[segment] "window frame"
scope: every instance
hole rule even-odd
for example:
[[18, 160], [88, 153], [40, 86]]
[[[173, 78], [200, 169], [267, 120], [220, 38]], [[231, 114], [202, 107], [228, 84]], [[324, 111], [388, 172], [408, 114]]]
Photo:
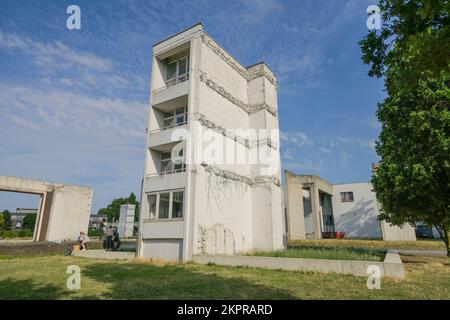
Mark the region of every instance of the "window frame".
[[[174, 110], [163, 112], [162, 125], [162, 130], [166, 130], [174, 127], [178, 127], [187, 124], [188, 114], [188, 108], [186, 104], [185, 106], [179, 107], [174, 109]], [[178, 118], [179, 118], [183, 117], [183, 121], [180, 123], [178, 123]], [[178, 111], [179, 109], [183, 109], [183, 113], [177, 113], [177, 109]], [[165, 124], [167, 120], [171, 120], [169, 125], [165, 125]]]
[[[167, 221], [180, 220], [184, 220], [185, 210], [185, 203], [186, 199], [185, 194], [185, 189], [174, 189], [172, 190], [166, 190], [151, 192], [147, 192], [146, 195], [147, 202], [146, 205], [147, 207], [145, 216], [148, 217], [143, 221]], [[160, 204], [160, 195], [169, 193], [169, 210], [167, 218], [160, 218], [159, 214]], [[182, 206], [181, 217], [173, 217], [173, 198], [174, 200], [173, 194], [178, 192], [182, 192], [183, 196], [181, 204]], [[156, 195], [156, 201], [155, 205], [156, 209], [155, 211], [155, 215], [152, 217], [150, 213], [149, 198], [152, 195]]]
[[[166, 71], [165, 80], [166, 86], [172, 86], [185, 81], [189, 79], [189, 57], [187, 56], [183, 56], [171, 61], [166, 63]], [[168, 66], [171, 64], [176, 64], [175, 77], [173, 77], [169, 79], [168, 76]], [[180, 75], [180, 61], [183, 61], [181, 60], [185, 60], [186, 65], [186, 69], [184, 73]]]
[[[158, 174], [162, 175], [175, 173], [180, 172], [185, 172], [186, 168], [186, 164], [184, 156], [184, 149], [182, 149], [183, 155], [183, 159], [184, 159], [183, 163], [179, 164], [177, 164], [172, 161], [171, 152], [165, 152], [161, 153], [160, 158], [159, 166], [160, 164], [160, 166]], [[167, 170], [162, 171], [165, 166], [164, 165], [163, 167], [163, 163], [168, 163], [171, 167]], [[161, 156], [169, 154], [170, 154], [170, 157], [165, 159]]]
[[354, 192], [352, 191], [343, 191], [345, 192], [340, 192], [341, 203], [352, 202], [354, 202]]

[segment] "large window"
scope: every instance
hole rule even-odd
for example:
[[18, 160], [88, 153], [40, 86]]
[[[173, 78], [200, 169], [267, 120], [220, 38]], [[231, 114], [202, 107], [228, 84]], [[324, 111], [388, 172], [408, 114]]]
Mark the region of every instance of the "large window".
[[145, 219], [178, 219], [183, 217], [184, 203], [184, 190], [175, 190], [171, 191], [158, 192], [147, 194], [148, 207], [148, 211], [144, 218]]
[[186, 107], [181, 107], [169, 112], [164, 112], [163, 119], [163, 123], [162, 130], [174, 127], [183, 125], [187, 123], [187, 107], [185, 106]]
[[341, 192], [340, 194], [341, 198], [341, 202], [353, 202], [354, 200], [353, 192]]
[[186, 171], [185, 170], [185, 163], [183, 160], [183, 149], [179, 151], [178, 157], [178, 161], [173, 162], [171, 153], [161, 153], [160, 172], [162, 174], [167, 174]]
[[188, 70], [189, 66], [189, 61], [187, 57], [184, 57], [177, 60], [170, 62], [167, 65], [166, 80], [166, 85], [169, 86], [175, 85], [175, 84], [183, 82], [189, 79], [189, 74]]

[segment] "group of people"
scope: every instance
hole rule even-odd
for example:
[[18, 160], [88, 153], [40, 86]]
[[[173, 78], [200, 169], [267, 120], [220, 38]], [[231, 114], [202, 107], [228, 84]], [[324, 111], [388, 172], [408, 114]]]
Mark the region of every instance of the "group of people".
[[117, 250], [120, 246], [120, 239], [118, 231], [116, 226], [110, 225], [109, 226], [105, 218], [102, 222], [101, 224], [101, 228], [103, 232], [103, 236], [104, 240], [103, 245], [104, 249], [107, 250], [117, 251]]
[[[100, 239], [103, 240], [103, 248], [106, 250], [118, 251], [117, 250], [120, 246], [120, 239], [118, 231], [116, 226], [110, 225], [107, 222], [105, 218], [100, 225], [102, 231], [102, 235]], [[84, 232], [80, 232], [78, 239], [79, 246], [81, 251], [87, 250], [87, 244], [90, 240], [88, 236]]]

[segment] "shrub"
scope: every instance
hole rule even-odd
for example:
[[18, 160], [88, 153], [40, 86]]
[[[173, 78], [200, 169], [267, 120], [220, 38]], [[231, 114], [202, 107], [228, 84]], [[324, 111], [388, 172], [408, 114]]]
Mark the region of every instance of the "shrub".
[[101, 237], [103, 234], [102, 230], [96, 229], [89, 229], [88, 232], [88, 236], [91, 237]]
[[32, 237], [33, 235], [33, 231], [29, 229], [22, 229], [24, 230], [17, 231], [13, 231], [5, 230], [0, 232], [0, 237], [9, 239], [10, 238], [19, 238]]

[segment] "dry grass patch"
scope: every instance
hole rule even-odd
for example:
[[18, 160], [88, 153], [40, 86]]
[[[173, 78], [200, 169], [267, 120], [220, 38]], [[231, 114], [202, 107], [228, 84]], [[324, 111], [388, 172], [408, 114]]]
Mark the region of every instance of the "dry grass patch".
[[423, 250], [446, 250], [443, 241], [439, 240], [429, 240], [407, 241], [395, 241], [373, 240], [333, 239], [322, 239], [318, 240], [291, 240], [288, 244], [293, 247], [302, 246], [308, 247], [315, 246], [323, 247], [328, 246], [334, 247], [339, 246], [353, 248], [364, 248], [387, 249], [400, 249]]

